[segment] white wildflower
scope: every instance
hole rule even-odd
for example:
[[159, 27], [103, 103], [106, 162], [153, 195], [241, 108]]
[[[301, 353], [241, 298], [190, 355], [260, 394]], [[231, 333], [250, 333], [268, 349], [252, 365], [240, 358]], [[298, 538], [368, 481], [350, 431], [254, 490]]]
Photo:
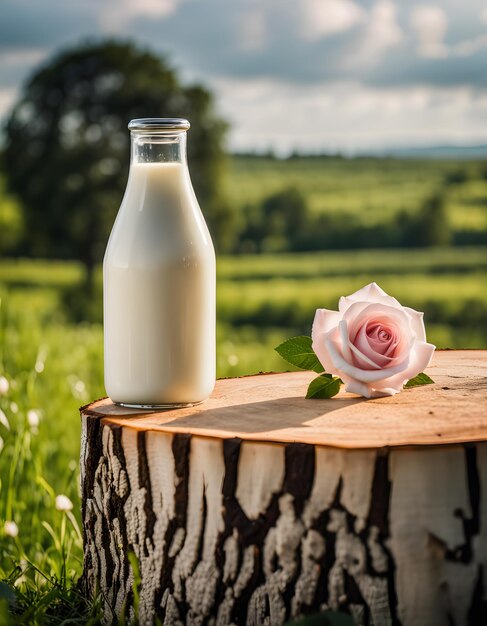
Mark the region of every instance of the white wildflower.
[[235, 354], [230, 354], [227, 359], [230, 366], [235, 366], [238, 364], [239, 360], [238, 356]]
[[30, 427], [34, 429], [38, 427], [40, 420], [40, 416], [38, 411], [34, 409], [30, 409], [27, 413], [27, 420]]
[[13, 521], [6, 521], [4, 525], [4, 531], [6, 535], [10, 537], [15, 538], [18, 536], [19, 530], [17, 524]]
[[45, 346], [44, 346], [39, 349], [39, 350], [34, 368], [37, 374], [38, 373], [39, 374], [43, 372], [45, 368], [45, 363], [47, 356], [47, 350]]
[[25, 574], [29, 569], [29, 564], [27, 560], [25, 559], [20, 559], [19, 564], [20, 569], [22, 573], [21, 574], [14, 582], [15, 587], [19, 587], [23, 584], [28, 582], [27, 576]]
[[65, 512], [70, 511], [73, 509], [73, 505], [72, 501], [66, 496], [61, 494], [56, 496], [55, 501], [56, 510]]
[[2, 437], [0, 435], [0, 453], [3, 449], [4, 445], [4, 441]]
[[9, 387], [10, 387], [9, 383], [5, 376], [0, 376], [0, 396], [5, 394], [9, 391]]
[[19, 408], [16, 402], [11, 402], [10, 405], [10, 409], [14, 414], [18, 413]]
[[78, 380], [75, 384], [74, 387], [75, 391], [79, 394], [84, 394], [86, 389], [85, 384], [82, 380]]
[[10, 430], [10, 425], [8, 420], [4, 412], [0, 409], [0, 424], [4, 426], [7, 430]]
[[86, 386], [83, 380], [80, 379], [73, 375], [68, 377], [68, 381], [70, 385], [72, 393], [74, 397], [81, 400], [86, 398], [87, 394]]

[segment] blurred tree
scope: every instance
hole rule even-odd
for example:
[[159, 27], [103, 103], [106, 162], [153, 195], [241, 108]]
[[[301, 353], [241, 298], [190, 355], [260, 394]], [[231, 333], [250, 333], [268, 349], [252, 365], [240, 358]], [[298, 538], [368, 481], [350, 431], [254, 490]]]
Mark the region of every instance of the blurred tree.
[[451, 244], [452, 234], [445, 202], [444, 194], [440, 191], [426, 198], [419, 211], [415, 213], [411, 213], [407, 211], [403, 211], [398, 214], [395, 220], [395, 227], [398, 232], [397, 242], [393, 244], [402, 247], [417, 247], [440, 246]]
[[64, 52], [34, 74], [26, 86], [6, 123], [5, 167], [10, 189], [18, 195], [24, 205], [29, 248], [34, 255], [79, 258], [86, 267], [88, 284], [92, 284], [94, 265], [100, 260], [126, 184], [129, 158], [129, 134], [125, 126], [130, 119], [140, 117], [187, 117], [192, 123], [188, 145], [188, 156], [194, 187], [213, 234], [217, 248], [228, 248], [232, 243], [233, 217], [220, 192], [225, 160], [223, 145], [226, 125], [215, 113], [212, 95], [201, 86], [184, 87], [164, 60], [131, 44], [111, 42], [88, 45]]
[[410, 245], [414, 247], [440, 246], [447, 245], [451, 242], [451, 231], [443, 193], [439, 192], [426, 199], [419, 213], [411, 217], [408, 224], [406, 224], [403, 233], [405, 241], [405, 245]]
[[449, 244], [451, 240], [451, 232], [448, 214], [446, 207], [444, 194], [438, 193], [427, 199], [422, 209], [422, 218], [420, 222], [418, 237], [418, 245], [425, 246], [444, 246]]
[[465, 183], [469, 177], [469, 172], [464, 168], [462, 169], [455, 169], [447, 173], [444, 178], [446, 185], [455, 185]]
[[300, 239], [302, 233], [309, 220], [309, 212], [306, 200], [300, 190], [294, 187], [288, 187], [271, 195], [264, 199], [260, 207], [246, 207], [247, 224], [240, 245], [241, 251], [251, 252], [250, 243], [254, 246], [254, 251], [275, 252], [298, 249], [297, 243]]
[[23, 216], [21, 207], [17, 201], [11, 196], [5, 193], [5, 182], [3, 178], [0, 178], [0, 253], [10, 252], [15, 248], [21, 237], [23, 232]]

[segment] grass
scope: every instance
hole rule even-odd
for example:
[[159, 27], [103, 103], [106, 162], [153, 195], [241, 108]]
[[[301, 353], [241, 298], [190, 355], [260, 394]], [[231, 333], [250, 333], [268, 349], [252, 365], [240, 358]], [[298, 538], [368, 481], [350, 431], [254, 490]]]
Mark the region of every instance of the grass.
[[[217, 266], [218, 279], [223, 280], [245, 280], [287, 278], [304, 279], [355, 276], [373, 276], [376, 280], [384, 274], [397, 275], [406, 275], [412, 273], [418, 273], [431, 276], [444, 273], [467, 273], [480, 270], [487, 270], [487, 256], [485, 247], [443, 248], [387, 250], [362, 250], [342, 252], [317, 252], [294, 254], [235, 256], [219, 258]], [[2, 265], [0, 265], [0, 282], [3, 275]]]
[[[8, 617], [5, 585], [0, 591], [2, 624], [35, 623], [63, 623], [68, 616], [75, 623], [86, 624], [99, 610], [83, 601], [74, 584], [82, 567], [82, 544], [79, 523], [78, 465], [79, 429], [76, 408], [94, 394], [101, 394], [100, 329], [62, 324], [55, 296], [51, 291], [22, 291], [3, 292], [0, 303], [0, 375], [2, 379], [0, 403], [3, 418], [0, 433], [3, 445], [0, 454], [0, 476], [2, 481], [0, 495], [0, 577], [11, 585], [10, 606], [15, 616]], [[55, 499], [64, 494], [73, 504], [73, 510], [58, 510]]]
[[[0, 624], [99, 624], [100, 606], [86, 601], [75, 586], [82, 568], [82, 545], [79, 526], [78, 460], [80, 429], [77, 407], [103, 394], [101, 299], [94, 302], [95, 322], [74, 323], [64, 305], [66, 290], [72, 293], [83, 272], [78, 264], [22, 260], [0, 262], [0, 378], [0, 408], [4, 417], [0, 419], [0, 575]], [[483, 248], [371, 251], [229, 258], [218, 259], [218, 292], [217, 367], [219, 376], [231, 376], [259, 371], [288, 369], [272, 348], [294, 333], [308, 332], [316, 307], [335, 308], [339, 296], [348, 293], [374, 279], [403, 303], [426, 311], [428, 338], [442, 347], [486, 347], [487, 289], [487, 259]], [[56, 495], [66, 495], [73, 504], [72, 511], [57, 510]], [[15, 536], [12, 526], [5, 522], [14, 522], [19, 533]]]

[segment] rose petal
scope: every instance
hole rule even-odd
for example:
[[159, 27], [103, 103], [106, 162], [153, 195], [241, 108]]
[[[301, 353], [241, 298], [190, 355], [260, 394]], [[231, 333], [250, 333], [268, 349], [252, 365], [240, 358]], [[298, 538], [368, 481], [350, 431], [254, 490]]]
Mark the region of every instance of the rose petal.
[[346, 320], [341, 320], [339, 324], [339, 328], [340, 336], [342, 343], [342, 354], [344, 358], [348, 361], [352, 361], [352, 352], [351, 350], [352, 346], [349, 340], [348, 333], [348, 328]]
[[356, 352], [357, 353], [362, 356], [366, 363], [371, 363], [374, 369], [379, 368], [387, 367], [390, 363], [392, 359], [377, 352], [370, 343], [366, 335], [366, 325], [364, 325], [356, 336], [353, 344]]
[[398, 393], [402, 390], [402, 385], [399, 389], [393, 388], [389, 388], [379, 389], [381, 390], [374, 388], [371, 392], [371, 398], [378, 398], [396, 395]]
[[397, 349], [401, 342], [402, 337], [394, 337], [394, 339], [390, 344], [387, 350], [383, 355], [392, 358], [398, 358], [396, 357], [395, 357], [396, 351], [397, 353], [401, 352]]
[[[346, 320], [341, 320], [339, 324], [340, 335], [342, 344], [341, 347], [341, 352], [344, 359], [348, 362], [364, 369], [380, 369], [383, 365], [378, 364], [359, 349], [350, 341], [348, 333], [348, 326]], [[358, 366], [355, 361], [359, 360]]]
[[353, 344], [350, 344], [354, 357], [352, 365], [354, 364], [358, 367], [365, 370], [377, 369], [381, 369], [383, 366], [372, 359]]
[[405, 370], [409, 364], [409, 357], [395, 367], [391, 367], [379, 370], [367, 370], [361, 369], [352, 365], [345, 360], [341, 352], [339, 344], [335, 341], [329, 338], [330, 332], [325, 338], [324, 343], [325, 351], [328, 350], [329, 354], [328, 360], [332, 361], [334, 368], [330, 369], [324, 368], [331, 372], [337, 369], [345, 373], [354, 379], [367, 383], [385, 379]]
[[[349, 336], [351, 343], [355, 345], [359, 350], [375, 363], [382, 367], [388, 367], [397, 364], [404, 359], [414, 338], [414, 334], [411, 325], [411, 317], [402, 311], [385, 305], [375, 304], [371, 304], [362, 309], [354, 303], [343, 316], [348, 322]], [[388, 364], [381, 358], [373, 354], [373, 351], [367, 347], [368, 342], [365, 336], [361, 341], [359, 334], [365, 332], [365, 326], [367, 323], [372, 324], [376, 323], [381, 325], [394, 327], [394, 334], [399, 340], [396, 345], [393, 352], [385, 356], [395, 359]], [[357, 316], [353, 315], [358, 311]]]
[[414, 347], [413, 351], [415, 366], [418, 371], [414, 373], [409, 377], [411, 378], [424, 371], [428, 367], [431, 362], [436, 346], [430, 343], [424, 342], [417, 342]]
[[345, 391], [357, 394], [362, 396], [368, 399], [385, 397], [394, 395], [400, 391], [400, 389], [388, 388], [380, 390], [375, 389], [364, 383], [354, 380], [349, 381], [345, 386]]
[[426, 342], [426, 335], [424, 323], [424, 313], [420, 312], [408, 307], [403, 307], [404, 311], [411, 317], [412, 328], [416, 335], [419, 341]]
[[[381, 357], [386, 357], [386, 354], [390, 347], [394, 342], [395, 338], [393, 333], [389, 333], [389, 339], [382, 339], [375, 337], [370, 337], [366, 330], [364, 334], [368, 347], [372, 349], [374, 353]], [[392, 357], [388, 357], [389, 359]]]
[[341, 297], [339, 301], [339, 311], [344, 314], [354, 302], [366, 302], [371, 303], [375, 302], [385, 304], [395, 308], [403, 309], [402, 305], [394, 298], [390, 296], [374, 282], [360, 289], [354, 293], [348, 296]]
[[401, 310], [381, 303], [353, 303], [343, 315], [343, 319], [346, 319], [349, 325], [349, 336], [352, 343], [356, 334], [365, 323], [377, 322], [385, 325], [390, 324], [397, 325], [400, 335], [412, 335], [412, 321], [411, 317]]
[[373, 282], [366, 285], [348, 296], [341, 296], [340, 301], [344, 302], [365, 301], [370, 302], [375, 300], [375, 298], [386, 296], [388, 295], [385, 291], [374, 282]]
[[326, 309], [317, 309], [315, 315], [312, 327], [312, 332], [311, 334], [313, 339], [319, 333], [327, 333], [333, 328], [338, 326], [341, 316], [339, 312]]
[[312, 348], [326, 372], [331, 373], [335, 373], [336, 369], [325, 345], [325, 339], [327, 336], [331, 336], [333, 332], [338, 336], [338, 326], [327, 333], [320, 333], [314, 332], [312, 336]]
[[[371, 348], [380, 355], [385, 356], [390, 351], [391, 345], [397, 344], [396, 329], [393, 325], [385, 325], [375, 322], [365, 324], [364, 333], [366, 339]], [[382, 337], [384, 333], [388, 334], [387, 338]]]
[[354, 393], [362, 396], [366, 398], [371, 398], [371, 390], [367, 384], [361, 382], [354, 379], [345, 382], [345, 391], [350, 393]]
[[374, 388], [379, 389], [384, 389], [388, 387], [396, 388], [399, 392], [405, 383], [412, 378], [425, 370], [429, 365], [435, 349], [435, 345], [424, 342], [416, 342], [411, 350], [410, 361], [407, 369], [396, 375], [390, 377], [386, 377], [381, 381], [374, 382]]

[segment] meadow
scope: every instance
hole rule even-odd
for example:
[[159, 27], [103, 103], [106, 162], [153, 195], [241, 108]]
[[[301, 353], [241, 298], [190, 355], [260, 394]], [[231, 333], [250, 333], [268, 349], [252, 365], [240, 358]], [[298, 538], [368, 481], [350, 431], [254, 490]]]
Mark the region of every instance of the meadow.
[[[80, 432], [78, 407], [103, 395], [103, 344], [101, 298], [101, 270], [97, 269], [96, 294], [88, 308], [77, 306], [83, 299], [79, 290], [84, 268], [76, 262], [4, 258], [0, 266], [0, 581], [0, 623], [95, 624], [99, 622], [99, 606], [85, 601], [75, 585], [82, 568], [82, 544], [79, 523], [78, 461]], [[442, 348], [487, 348], [487, 249], [481, 245], [425, 249], [333, 251], [310, 253], [218, 257], [217, 324], [217, 372], [219, 377], [289, 369], [272, 348], [293, 334], [309, 334], [316, 307], [336, 308], [338, 298], [374, 280], [403, 303], [424, 311], [429, 340]], [[448, 210], [457, 231], [483, 233], [487, 228], [487, 182], [483, 181], [483, 163], [463, 164], [468, 178], [458, 177], [459, 163], [429, 162], [422, 166], [404, 161], [402, 168], [392, 161], [384, 171], [375, 161], [350, 165], [352, 178], [345, 179], [346, 160], [332, 160], [323, 177], [323, 159], [294, 162], [261, 161], [258, 169], [253, 160], [240, 158], [232, 165], [233, 193], [241, 208], [292, 181], [306, 189], [314, 211], [349, 211], [366, 220], [382, 219], [407, 206], [413, 211], [428, 193], [447, 176], [458, 179], [448, 187]], [[368, 175], [359, 173], [369, 166]]]
[[303, 193], [313, 214], [325, 213], [330, 216], [349, 217], [365, 227], [383, 224], [391, 221], [401, 212], [413, 214], [419, 210], [426, 198], [439, 191], [444, 191], [446, 198], [448, 219], [453, 230], [461, 240], [473, 234], [487, 231], [487, 165], [485, 161], [430, 160], [361, 157], [355, 159], [312, 157], [281, 160], [270, 158], [241, 157], [232, 158], [226, 191], [231, 200], [236, 202], [241, 210], [286, 187], [295, 187]]

